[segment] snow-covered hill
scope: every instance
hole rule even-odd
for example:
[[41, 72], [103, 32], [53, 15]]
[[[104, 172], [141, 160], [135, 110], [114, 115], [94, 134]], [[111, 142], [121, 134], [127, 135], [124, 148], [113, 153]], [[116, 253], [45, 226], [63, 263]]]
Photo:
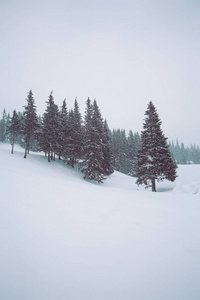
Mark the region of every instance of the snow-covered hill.
[[165, 182], [159, 184], [157, 194], [136, 186], [135, 179], [116, 172], [102, 185], [84, 181], [81, 174], [60, 162], [54, 162], [48, 163], [42, 154], [30, 154], [27, 159], [23, 159], [23, 150], [16, 146], [14, 155], [10, 154], [10, 145], [0, 145], [0, 300], [9, 300], [134, 300], [195, 300], [200, 299], [200, 176], [200, 165], [178, 166], [179, 177], [175, 183]]

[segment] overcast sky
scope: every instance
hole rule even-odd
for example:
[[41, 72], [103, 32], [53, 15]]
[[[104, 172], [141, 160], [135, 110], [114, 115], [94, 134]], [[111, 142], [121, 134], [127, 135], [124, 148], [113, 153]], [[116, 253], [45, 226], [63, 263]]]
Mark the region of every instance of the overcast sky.
[[26, 104], [27, 92], [32, 89], [39, 114], [43, 114], [46, 108], [46, 102], [52, 89], [56, 104], [60, 106], [66, 97], [68, 108], [72, 108], [76, 96], [82, 113], [84, 114], [86, 98], [96, 99], [103, 117], [107, 119], [110, 128], [119, 128], [141, 132], [144, 117], [144, 113], [150, 100], [154, 103], [162, 122], [162, 128], [166, 136], [170, 139], [178, 139], [188, 145], [192, 143], [200, 144], [200, 0], [149, 0], [145, 1], [141, 0], [70, 0], [35, 1], [0, 0], [0, 114], [5, 107], [7, 112], [11, 112], [15, 109], [22, 111], [22, 106]]

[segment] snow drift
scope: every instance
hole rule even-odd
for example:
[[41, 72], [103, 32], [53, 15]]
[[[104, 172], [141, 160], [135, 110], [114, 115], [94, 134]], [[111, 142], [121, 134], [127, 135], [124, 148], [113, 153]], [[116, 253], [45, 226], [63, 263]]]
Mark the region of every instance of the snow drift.
[[158, 184], [158, 193], [135, 186], [135, 179], [116, 172], [102, 185], [84, 181], [81, 174], [59, 162], [48, 163], [44, 155], [31, 153], [25, 161], [22, 150], [17, 146], [14, 155], [10, 154], [10, 145], [0, 144], [1, 185], [0, 216], [0, 300], [26, 299], [33, 300], [57, 299], [78, 300], [123, 300], [151, 300], [188, 299], [193, 300], [200, 299], [200, 287], [199, 283], [200, 273], [200, 194], [199, 190], [200, 176], [200, 165], [179, 166], [178, 173], [179, 177], [175, 183], [165, 182]]

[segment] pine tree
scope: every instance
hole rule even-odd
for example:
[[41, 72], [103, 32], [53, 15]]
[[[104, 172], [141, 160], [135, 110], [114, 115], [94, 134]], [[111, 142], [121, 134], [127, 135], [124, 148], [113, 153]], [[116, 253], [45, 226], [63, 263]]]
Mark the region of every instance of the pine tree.
[[20, 129], [20, 121], [17, 113], [15, 109], [13, 112], [13, 115], [7, 128], [7, 131], [10, 135], [10, 140], [12, 147], [11, 153], [13, 154], [14, 152], [14, 145], [16, 141], [17, 136], [19, 135]]
[[25, 147], [25, 153], [24, 158], [28, 157], [27, 156], [27, 152], [29, 154], [31, 139], [32, 141], [35, 137], [35, 131], [37, 130], [38, 126], [38, 120], [36, 111], [35, 100], [34, 100], [32, 91], [30, 90], [28, 94], [27, 101], [27, 105], [25, 106], [24, 119], [24, 129]]
[[138, 178], [136, 183], [139, 185], [144, 183], [147, 187], [151, 186], [154, 193], [156, 190], [156, 185], [155, 181], [161, 181], [165, 179], [172, 181], [174, 181], [176, 177], [176, 169], [177, 167], [175, 163], [172, 159], [169, 147], [166, 142], [167, 138], [166, 139], [160, 127], [161, 123], [155, 107], [150, 100], [147, 110], [145, 113], [146, 117], [143, 126], [143, 130], [141, 134], [141, 146], [138, 152], [136, 164], [137, 164], [137, 174]]

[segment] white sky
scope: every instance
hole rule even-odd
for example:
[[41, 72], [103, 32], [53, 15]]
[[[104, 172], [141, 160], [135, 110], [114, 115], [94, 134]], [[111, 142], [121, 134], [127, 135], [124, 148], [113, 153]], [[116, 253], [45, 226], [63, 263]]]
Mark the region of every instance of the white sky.
[[178, 139], [188, 145], [192, 143], [200, 144], [200, 0], [160, 0], [155, 1], [127, 0], [73, 0], [32, 1], [0, 0], [0, 36], [1, 40], [0, 55], [0, 114], [5, 107], [8, 113], [15, 109], [22, 111], [26, 101], [27, 92], [32, 88], [37, 107], [38, 113], [42, 114], [45, 110], [49, 94], [53, 89], [55, 102], [60, 106], [65, 97], [69, 108], [72, 108], [76, 96], [83, 115], [87, 98], [96, 99], [104, 118], [107, 118], [110, 128], [125, 128], [126, 130], [141, 131], [145, 112], [148, 103], [151, 99], [156, 107], [163, 123], [162, 128], [166, 136], [170, 139]]

